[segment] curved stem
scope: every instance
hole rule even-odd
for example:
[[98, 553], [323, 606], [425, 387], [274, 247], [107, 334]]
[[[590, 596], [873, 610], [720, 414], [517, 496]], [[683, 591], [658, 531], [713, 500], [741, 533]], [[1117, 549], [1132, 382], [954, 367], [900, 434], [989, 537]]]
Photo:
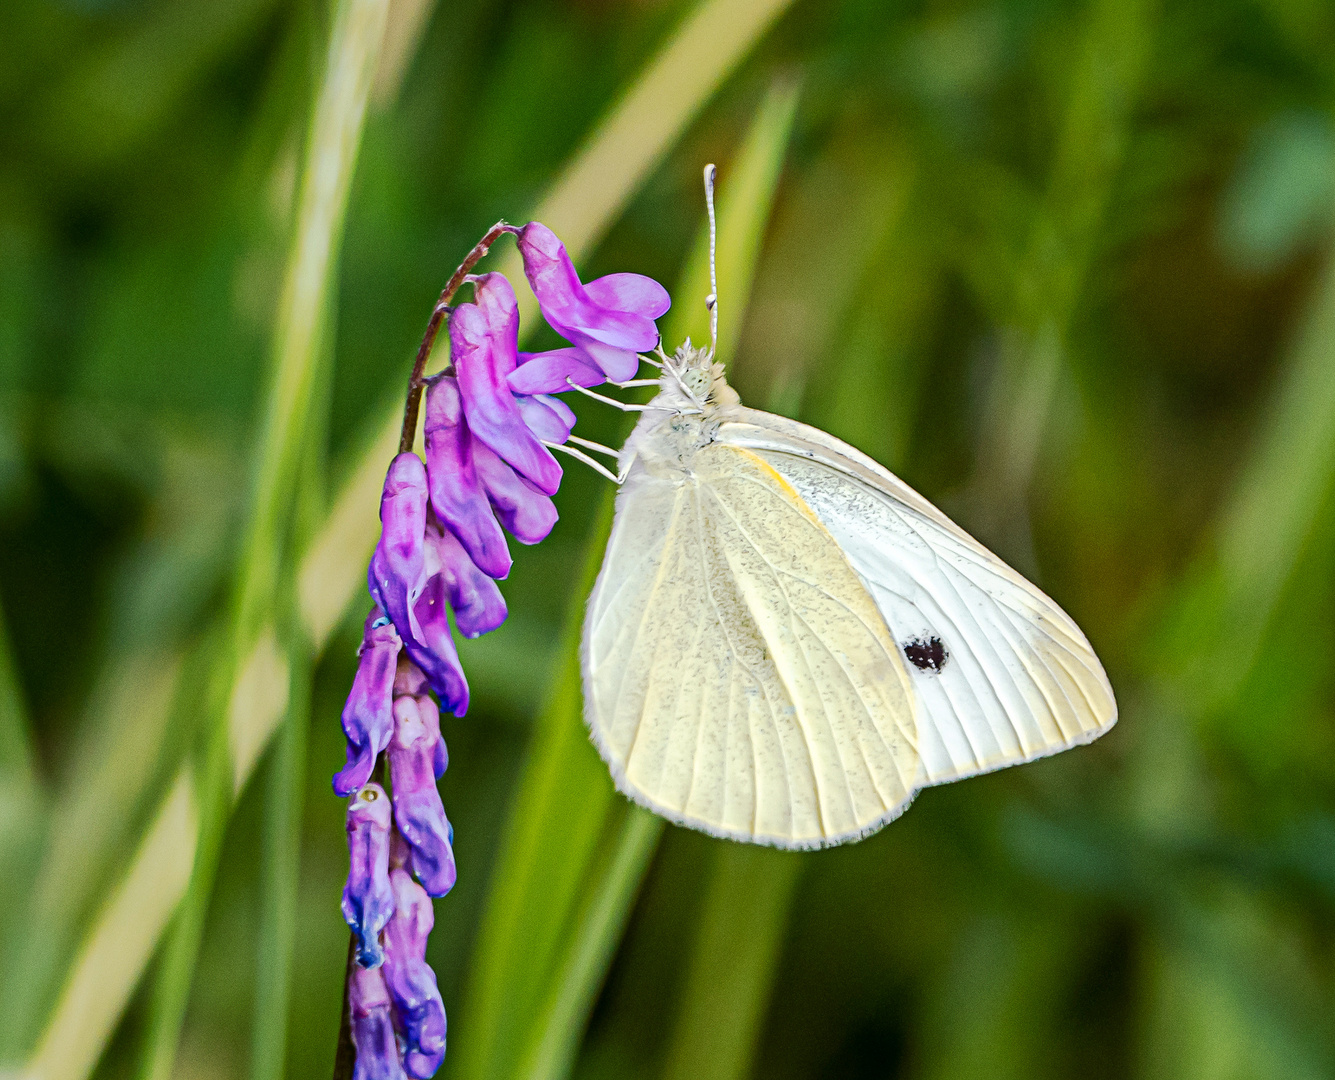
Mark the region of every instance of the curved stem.
[[409, 381], [399, 448], [401, 454], [413, 449], [422, 393], [425, 383], [423, 376], [426, 364], [441, 326], [450, 310], [450, 303], [466, 277], [489, 250], [490, 246], [505, 233], [519, 234], [519, 229], [502, 220], [493, 225], [465, 258], [450, 279], [433, 309], [422, 341], [417, 352]]

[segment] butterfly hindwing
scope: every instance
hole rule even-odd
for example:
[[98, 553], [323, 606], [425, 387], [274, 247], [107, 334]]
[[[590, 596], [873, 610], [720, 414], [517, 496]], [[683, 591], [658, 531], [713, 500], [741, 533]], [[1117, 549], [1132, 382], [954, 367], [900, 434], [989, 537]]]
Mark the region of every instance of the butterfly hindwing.
[[894, 817], [908, 803], [918, 771], [914, 729], [914, 697], [905, 663], [870, 594], [829, 531], [789, 484], [756, 454], [717, 443], [696, 454], [689, 477], [668, 478], [636, 464], [620, 493], [612, 536], [586, 618], [583, 653], [586, 716], [597, 744], [623, 791], [673, 820], [722, 835], [791, 847], [819, 846], [857, 837]]

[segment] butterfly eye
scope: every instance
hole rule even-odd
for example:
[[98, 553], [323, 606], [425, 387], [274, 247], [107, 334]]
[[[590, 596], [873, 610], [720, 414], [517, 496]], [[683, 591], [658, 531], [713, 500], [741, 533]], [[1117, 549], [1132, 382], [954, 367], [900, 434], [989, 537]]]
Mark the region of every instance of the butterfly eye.
[[691, 368], [683, 375], [683, 381], [693, 393], [698, 393], [705, 388], [707, 381], [707, 376], [706, 372], [699, 368]]

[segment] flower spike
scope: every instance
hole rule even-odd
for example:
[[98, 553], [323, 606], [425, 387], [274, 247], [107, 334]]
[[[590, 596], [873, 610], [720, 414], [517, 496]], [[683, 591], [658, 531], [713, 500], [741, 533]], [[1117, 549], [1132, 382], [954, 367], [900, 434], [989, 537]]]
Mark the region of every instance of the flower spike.
[[[398, 454], [388, 470], [380, 502], [381, 533], [367, 572], [373, 607], [365, 622], [356, 675], [341, 718], [347, 741], [347, 765], [333, 778], [336, 793], [351, 796], [346, 819], [350, 866], [341, 906], [355, 945], [345, 993], [356, 1057], [353, 1080], [425, 1080], [437, 1073], [446, 1052], [446, 1013], [436, 978], [424, 957], [434, 919], [431, 898], [447, 894], [457, 880], [452, 831], [437, 785], [450, 763], [439, 720], [442, 709], [464, 716], [470, 692], [453, 636], [477, 637], [501, 626], [508, 613], [498, 582], [512, 569], [507, 533], [530, 545], [548, 536], [558, 517], [552, 498], [563, 476], [551, 448], [589, 458], [571, 442], [617, 457], [616, 452], [571, 435], [576, 415], [555, 393], [575, 389], [599, 398], [590, 388], [611, 379], [623, 385], [638, 368], [640, 350], [662, 348], [654, 322], [670, 305], [665, 289], [639, 274], [616, 274], [582, 284], [561, 242], [540, 223], [520, 229], [498, 222], [468, 254], [434, 306], [410, 376]], [[536, 355], [517, 352], [518, 310], [511, 284], [500, 274], [470, 275], [491, 244], [507, 231], [515, 235], [544, 314], [571, 346]], [[448, 319], [453, 370], [426, 379], [425, 364]], [[412, 452], [422, 392], [426, 392], [425, 463]], [[372, 778], [383, 753], [393, 797]], [[455, 292], [466, 281], [475, 286], [472, 303], [455, 304]]]

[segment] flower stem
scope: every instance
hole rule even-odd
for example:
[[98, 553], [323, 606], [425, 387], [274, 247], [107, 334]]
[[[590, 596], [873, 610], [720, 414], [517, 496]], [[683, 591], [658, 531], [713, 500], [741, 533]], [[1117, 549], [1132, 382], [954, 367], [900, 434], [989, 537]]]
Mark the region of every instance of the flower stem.
[[422, 393], [425, 383], [423, 376], [426, 364], [441, 326], [450, 309], [450, 303], [466, 277], [488, 252], [492, 244], [504, 233], [518, 234], [519, 229], [502, 220], [492, 226], [466, 257], [449, 280], [432, 311], [424, 336], [417, 352], [409, 380], [399, 450], [402, 454], [413, 449]]

